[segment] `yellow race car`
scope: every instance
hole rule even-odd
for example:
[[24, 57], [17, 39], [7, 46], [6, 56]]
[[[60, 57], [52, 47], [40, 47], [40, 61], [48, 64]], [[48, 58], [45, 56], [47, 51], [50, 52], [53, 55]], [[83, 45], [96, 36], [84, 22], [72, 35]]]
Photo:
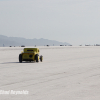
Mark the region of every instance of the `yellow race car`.
[[32, 61], [39, 62], [39, 58], [40, 59], [41, 63], [43, 60], [43, 56], [42, 55], [39, 57], [39, 49], [37, 48], [24, 48], [23, 52], [20, 54], [19, 55], [19, 62], [22, 63], [22, 61], [30, 61], [31, 62]]

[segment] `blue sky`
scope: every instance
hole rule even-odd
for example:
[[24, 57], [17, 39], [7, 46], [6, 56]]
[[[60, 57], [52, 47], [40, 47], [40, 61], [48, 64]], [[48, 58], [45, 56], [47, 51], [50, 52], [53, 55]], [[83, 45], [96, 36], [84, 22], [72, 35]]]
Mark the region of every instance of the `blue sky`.
[[53, 40], [57, 40], [58, 41], [72, 43], [70, 44], [76, 45], [83, 44], [81, 45], [88, 44], [100, 44], [100, 1], [98, 0], [48, 0], [50, 1], [46, 0], [0, 0], [0, 34], [8, 36], [18, 37], [22, 37], [30, 39], [37, 38], [37, 39], [42, 38]]

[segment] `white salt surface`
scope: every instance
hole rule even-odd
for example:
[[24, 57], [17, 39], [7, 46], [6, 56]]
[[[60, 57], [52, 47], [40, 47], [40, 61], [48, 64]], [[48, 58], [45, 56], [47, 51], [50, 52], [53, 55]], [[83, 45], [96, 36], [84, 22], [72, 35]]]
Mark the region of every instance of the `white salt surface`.
[[20, 91], [25, 90], [29, 91], [29, 94], [25, 95], [13, 95], [9, 94], [8, 96], [7, 94], [1, 95], [0, 93], [0, 100], [100, 100], [100, 47], [39, 47], [40, 49], [40, 55], [42, 54], [44, 58], [43, 62], [36, 63], [32, 62], [27, 62], [19, 63], [18, 61], [18, 57], [23, 48], [19, 47], [2, 47], [4, 48], [0, 48], [0, 90], [8, 91], [9, 90]]

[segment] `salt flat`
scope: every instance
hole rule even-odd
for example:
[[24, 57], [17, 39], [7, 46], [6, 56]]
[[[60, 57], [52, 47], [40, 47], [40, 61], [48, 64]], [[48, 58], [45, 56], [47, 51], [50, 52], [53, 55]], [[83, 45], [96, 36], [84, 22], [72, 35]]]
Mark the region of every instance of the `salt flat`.
[[32, 62], [27, 62], [19, 63], [18, 60], [19, 53], [24, 49], [20, 47], [1, 47], [0, 50], [0, 90], [4, 90], [6, 91], [10, 90], [19, 91], [25, 90], [29, 91], [29, 94], [25, 95], [1, 95], [0, 93], [0, 100], [100, 100], [100, 47], [80, 47], [59, 47], [54, 46], [50, 47], [39, 47], [40, 49], [40, 55], [42, 54], [44, 58], [43, 62], [36, 63]]

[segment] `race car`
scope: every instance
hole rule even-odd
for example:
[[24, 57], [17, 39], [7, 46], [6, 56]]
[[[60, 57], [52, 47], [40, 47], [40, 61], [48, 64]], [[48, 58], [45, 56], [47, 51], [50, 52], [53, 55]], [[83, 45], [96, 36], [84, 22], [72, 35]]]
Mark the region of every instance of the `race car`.
[[43, 56], [41, 56], [43, 55], [39, 56], [39, 49], [37, 48], [24, 48], [21, 54], [19, 54], [19, 62], [22, 63], [22, 61], [30, 61], [31, 62], [32, 61], [39, 62], [39, 58], [42, 63], [43, 59]]

